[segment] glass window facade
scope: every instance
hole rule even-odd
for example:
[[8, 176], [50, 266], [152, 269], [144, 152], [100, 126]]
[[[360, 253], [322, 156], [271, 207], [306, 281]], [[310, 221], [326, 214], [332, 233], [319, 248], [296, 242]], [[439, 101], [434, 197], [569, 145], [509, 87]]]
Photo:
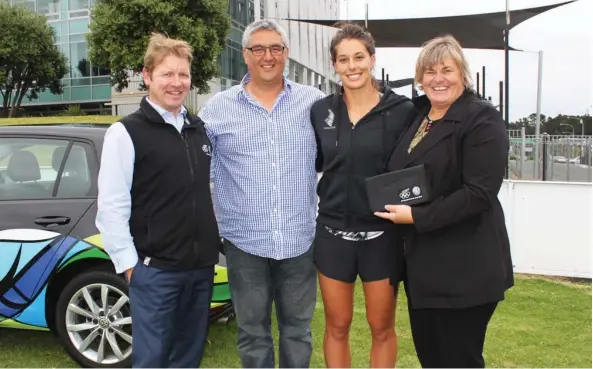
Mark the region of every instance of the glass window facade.
[[[242, 37], [246, 26], [254, 21], [254, 4], [253, 0], [229, 0], [228, 5], [229, 13], [232, 19], [232, 27], [227, 37], [225, 48], [222, 53], [220, 60], [221, 64], [221, 85], [223, 89], [239, 84], [242, 78], [247, 72], [247, 67], [244, 61], [242, 53]], [[262, 19], [264, 11], [263, 5], [266, 1], [261, 1], [260, 15]]]
[[[68, 59], [68, 73], [62, 81], [65, 87], [63, 95], [54, 95], [47, 91], [40, 94], [39, 98], [31, 101], [24, 99], [22, 105], [36, 105], [62, 102], [66, 104], [73, 104], [83, 102], [103, 102], [111, 100], [111, 89], [109, 73], [108, 69], [93, 65], [89, 60], [88, 46], [85, 35], [89, 32], [89, 12], [92, 6], [98, 0], [6, 0], [13, 5], [22, 4], [37, 12], [46, 16], [48, 22], [56, 31], [55, 43]], [[221, 66], [221, 83], [223, 89], [239, 83], [247, 71], [242, 54], [242, 36], [246, 26], [254, 20], [254, 5], [253, 0], [228, 0], [228, 10], [232, 20], [232, 27], [227, 37], [225, 47], [219, 59]], [[260, 15], [263, 19], [265, 1], [261, 1]]]
[[85, 35], [89, 32], [89, 8], [93, 5], [94, 0], [11, 0], [12, 5], [23, 4], [47, 17], [47, 21], [54, 29], [56, 34], [55, 43], [67, 59], [68, 72], [62, 82], [64, 86], [64, 93], [60, 95], [54, 95], [47, 91], [41, 93], [38, 99], [30, 101], [27, 98], [23, 99], [23, 105], [37, 105], [47, 103], [55, 103], [62, 102], [66, 104], [73, 104], [83, 102], [102, 102], [111, 100], [111, 90], [109, 70], [92, 64], [89, 60], [88, 46]]

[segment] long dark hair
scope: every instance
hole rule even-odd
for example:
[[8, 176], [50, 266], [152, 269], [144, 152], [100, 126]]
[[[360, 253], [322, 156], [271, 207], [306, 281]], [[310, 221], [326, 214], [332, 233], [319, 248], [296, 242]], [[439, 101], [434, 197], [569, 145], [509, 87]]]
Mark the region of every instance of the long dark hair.
[[[337, 57], [337, 47], [343, 40], [350, 39], [358, 40], [363, 43], [370, 56], [375, 55], [375, 40], [371, 34], [358, 24], [342, 22], [343, 23], [337, 23], [333, 26], [339, 28], [339, 29], [332, 39], [330, 45], [330, 52], [332, 63], [335, 64]], [[379, 83], [371, 75], [372, 86], [378, 90], [380, 90]]]

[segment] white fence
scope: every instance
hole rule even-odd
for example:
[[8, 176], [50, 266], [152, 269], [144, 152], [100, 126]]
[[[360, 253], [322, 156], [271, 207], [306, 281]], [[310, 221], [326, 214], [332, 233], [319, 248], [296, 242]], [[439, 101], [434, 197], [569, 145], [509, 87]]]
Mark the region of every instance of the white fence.
[[572, 277], [591, 278], [592, 214], [592, 183], [523, 181], [509, 181], [504, 182], [499, 195], [504, 210], [511, 243], [512, 256], [515, 272], [521, 273]]

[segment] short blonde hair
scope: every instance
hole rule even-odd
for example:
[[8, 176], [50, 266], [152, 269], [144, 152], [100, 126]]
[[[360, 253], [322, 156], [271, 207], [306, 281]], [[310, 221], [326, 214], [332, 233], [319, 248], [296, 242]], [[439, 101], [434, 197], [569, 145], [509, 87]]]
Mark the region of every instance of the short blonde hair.
[[461, 46], [457, 40], [451, 35], [442, 36], [434, 38], [424, 44], [417, 60], [415, 74], [415, 81], [419, 89], [423, 89], [421, 84], [423, 75], [426, 70], [433, 67], [444, 60], [447, 57], [451, 57], [456, 63], [461, 73], [464, 80], [464, 84], [466, 88], [472, 88], [472, 80], [469, 66], [464, 54]]
[[173, 39], [159, 33], [152, 33], [148, 45], [144, 58], [144, 66], [149, 73], [151, 73], [155, 67], [161, 63], [163, 59], [170, 55], [173, 55], [180, 58], [186, 58], [191, 65], [193, 57], [193, 48], [185, 41]]

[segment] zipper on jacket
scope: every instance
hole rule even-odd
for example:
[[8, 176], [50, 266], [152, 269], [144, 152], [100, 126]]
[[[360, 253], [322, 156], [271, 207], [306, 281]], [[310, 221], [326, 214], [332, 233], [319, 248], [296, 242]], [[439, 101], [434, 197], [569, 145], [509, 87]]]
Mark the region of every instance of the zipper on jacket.
[[[195, 174], [193, 166], [193, 162], [189, 143], [187, 137], [187, 130], [182, 130], [182, 139], [184, 143], [186, 151], [186, 155], [188, 160], [190, 172], [192, 180], [192, 213], [194, 218], [197, 222], [196, 207], [196, 187]], [[194, 227], [193, 247], [197, 261], [199, 261], [199, 248], [197, 242], [197, 236], [196, 231], [197, 227]]]
[[350, 226], [351, 222], [350, 212], [349, 211], [350, 207], [349, 201], [349, 197], [351, 190], [351, 176], [353, 168], [352, 151], [352, 143], [354, 136], [354, 132], [361, 122], [365, 120], [369, 117], [373, 115], [372, 111], [366, 115], [359, 120], [355, 125], [349, 119], [348, 124], [352, 126], [349, 142], [349, 146], [346, 155], [348, 163], [347, 180], [346, 203], [346, 221], [345, 219], [346, 230], [348, 230]]
[[344, 229], [348, 230], [350, 226], [351, 222], [349, 198], [351, 190], [351, 176], [353, 167], [352, 152], [352, 141], [354, 137], [354, 133], [359, 124], [369, 116], [373, 115], [370, 111], [368, 114], [363, 117], [354, 125], [348, 118], [348, 124], [352, 126], [349, 141], [349, 145], [348, 150], [346, 154], [348, 164], [347, 179], [346, 204], [346, 217], [345, 222], [346, 228]]
[[192, 159], [188, 141], [187, 138], [187, 132], [185, 129], [182, 133], [182, 137], [185, 147], [186, 151], [186, 155], [188, 160], [190, 172], [192, 178], [192, 182], [195, 186], [195, 177]]
[[[348, 117], [348, 124], [352, 127], [350, 137], [348, 150], [346, 154], [346, 159], [349, 167], [347, 177], [346, 207], [345, 229], [349, 229], [351, 223], [350, 219], [349, 204], [349, 198], [351, 185], [352, 161], [352, 141], [355, 129], [363, 122], [374, 116], [378, 112], [381, 116], [385, 110], [390, 109], [400, 104], [398, 103], [379, 109], [373, 108], [366, 114], [354, 125], [352, 123]], [[334, 109], [341, 114], [341, 109], [344, 108], [346, 111], [346, 116], [349, 117], [347, 107], [344, 102], [344, 107], [339, 101], [334, 101], [333, 106], [338, 106]], [[340, 123], [341, 125], [340, 119], [338, 117], [336, 129], [339, 136]], [[336, 144], [338, 151], [339, 156], [338, 138]], [[383, 100], [383, 96], [380, 100], [379, 106]]]

